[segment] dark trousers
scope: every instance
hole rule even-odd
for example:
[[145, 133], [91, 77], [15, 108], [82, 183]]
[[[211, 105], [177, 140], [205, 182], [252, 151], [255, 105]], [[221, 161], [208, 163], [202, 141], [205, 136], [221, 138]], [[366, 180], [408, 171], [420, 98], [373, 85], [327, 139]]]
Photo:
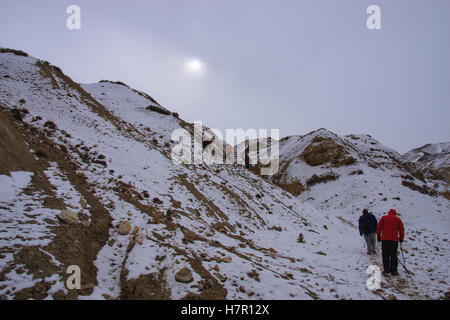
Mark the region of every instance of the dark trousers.
[[383, 240], [382, 243], [382, 255], [384, 270], [384, 272], [391, 273], [396, 273], [397, 271], [398, 263], [397, 256], [398, 242], [396, 241]]

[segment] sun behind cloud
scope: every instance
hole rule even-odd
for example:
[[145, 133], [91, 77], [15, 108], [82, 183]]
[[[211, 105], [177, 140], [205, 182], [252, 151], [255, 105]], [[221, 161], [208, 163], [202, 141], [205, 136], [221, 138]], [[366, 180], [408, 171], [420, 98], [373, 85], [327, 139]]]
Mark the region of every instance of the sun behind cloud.
[[186, 60], [185, 64], [185, 68], [188, 73], [193, 74], [201, 74], [204, 70], [204, 63], [198, 59], [196, 58], [190, 58]]

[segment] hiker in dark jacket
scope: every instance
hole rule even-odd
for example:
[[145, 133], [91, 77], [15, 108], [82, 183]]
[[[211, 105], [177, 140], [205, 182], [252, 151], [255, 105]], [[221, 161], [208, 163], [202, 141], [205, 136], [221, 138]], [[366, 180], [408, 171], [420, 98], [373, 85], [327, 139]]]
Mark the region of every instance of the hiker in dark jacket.
[[363, 214], [359, 219], [359, 231], [361, 236], [364, 236], [366, 242], [367, 248], [367, 252], [369, 255], [376, 252], [375, 246], [376, 244], [376, 236], [377, 224], [377, 220], [373, 214], [368, 212], [368, 210], [364, 209]]
[[387, 215], [383, 216], [380, 220], [377, 227], [377, 240], [382, 242], [382, 254], [384, 271], [382, 272], [386, 275], [390, 273], [395, 276], [398, 275], [397, 271], [398, 263], [397, 256], [398, 242], [403, 242], [404, 238], [404, 227], [401, 219], [396, 216], [396, 212], [394, 209], [390, 209]]
[[245, 166], [248, 170], [249, 168], [249, 156], [247, 152], [245, 155]]

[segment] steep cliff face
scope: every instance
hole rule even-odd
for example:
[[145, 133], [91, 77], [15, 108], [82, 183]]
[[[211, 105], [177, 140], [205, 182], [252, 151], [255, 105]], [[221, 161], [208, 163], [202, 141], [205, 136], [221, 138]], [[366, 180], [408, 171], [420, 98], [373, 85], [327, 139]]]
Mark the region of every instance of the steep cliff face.
[[[292, 137], [281, 142], [281, 172], [270, 182], [240, 165], [179, 165], [172, 162], [171, 151], [176, 142], [171, 140], [171, 133], [180, 127], [192, 132], [192, 124], [187, 123], [146, 94], [135, 90], [122, 83], [106, 81], [83, 85], [74, 82], [55, 66], [17, 51], [1, 50], [0, 62], [0, 297], [7, 299], [45, 298], [112, 299], [170, 299], [193, 298], [261, 299], [386, 298], [393, 294], [400, 298], [441, 296], [448, 288], [443, 282], [449, 272], [445, 259], [448, 252], [448, 201], [401, 185], [402, 178], [422, 188], [424, 183], [408, 173], [394, 151], [373, 144], [368, 137], [339, 137], [325, 130], [303, 137]], [[414, 281], [405, 277], [402, 283], [390, 283], [374, 293], [366, 289], [367, 265], [380, 262], [366, 258], [355, 224], [360, 208], [374, 200], [373, 208], [386, 209], [399, 201], [390, 199], [399, 196], [405, 206], [400, 210], [411, 232], [411, 243], [404, 245], [415, 255], [416, 271], [425, 273]], [[67, 268], [72, 265], [80, 266], [82, 288], [69, 290], [66, 285]], [[305, 190], [296, 197], [276, 185], [298, 180]], [[434, 268], [433, 281], [426, 275], [425, 266]], [[414, 222], [410, 221], [420, 209], [424, 213]], [[377, 192], [383, 192], [389, 201], [380, 200]], [[425, 245], [441, 248], [432, 252]], [[327, 179], [323, 173], [339, 176]], [[370, 150], [370, 146], [378, 147], [380, 151]]]

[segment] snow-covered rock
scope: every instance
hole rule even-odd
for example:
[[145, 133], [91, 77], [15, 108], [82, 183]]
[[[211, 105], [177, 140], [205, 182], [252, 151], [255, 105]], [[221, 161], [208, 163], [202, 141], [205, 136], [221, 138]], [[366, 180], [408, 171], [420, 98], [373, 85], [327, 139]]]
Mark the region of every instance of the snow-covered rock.
[[441, 179], [450, 185], [450, 142], [443, 143], [433, 144], [428, 144], [423, 146], [419, 148], [414, 149], [402, 155], [407, 159], [412, 162], [420, 169], [425, 172], [426, 176], [432, 179]]

